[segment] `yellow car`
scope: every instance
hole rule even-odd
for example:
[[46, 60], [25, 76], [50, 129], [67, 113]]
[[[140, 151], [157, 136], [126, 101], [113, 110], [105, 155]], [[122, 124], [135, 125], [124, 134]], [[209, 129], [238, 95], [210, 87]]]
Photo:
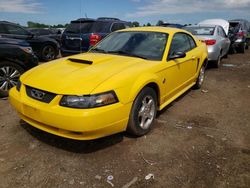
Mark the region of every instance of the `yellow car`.
[[207, 50], [205, 45], [189, 33], [183, 30], [173, 28], [155, 27], [142, 27], [122, 30], [112, 33], [100, 42], [88, 52], [52, 61], [32, 69], [21, 76], [18, 85], [10, 90], [9, 96], [9, 100], [23, 120], [35, 127], [44, 131], [60, 136], [72, 139], [83, 140], [95, 139], [127, 130], [130, 133], [136, 136], [140, 136], [149, 132], [152, 127], [157, 111], [161, 110], [179, 96], [192, 87], [200, 88], [204, 79], [205, 69], [207, 62]]

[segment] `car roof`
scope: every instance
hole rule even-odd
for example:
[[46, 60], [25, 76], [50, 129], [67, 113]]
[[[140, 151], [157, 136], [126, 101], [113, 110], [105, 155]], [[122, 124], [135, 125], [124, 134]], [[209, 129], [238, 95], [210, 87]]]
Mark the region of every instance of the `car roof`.
[[71, 23], [87, 22], [127, 22], [122, 20], [121, 20], [117, 18], [105, 17], [100, 17], [96, 19], [90, 18], [81, 18], [74, 20], [71, 21]]
[[184, 27], [186, 28], [191, 27], [216, 27], [219, 25], [207, 24], [198, 24], [194, 25], [190, 25]]
[[152, 26], [147, 26], [145, 27], [137, 27], [129, 28], [117, 31], [117, 32], [124, 31], [141, 31], [156, 32], [168, 33], [183, 32], [188, 33], [188, 32], [182, 29], [168, 27]]

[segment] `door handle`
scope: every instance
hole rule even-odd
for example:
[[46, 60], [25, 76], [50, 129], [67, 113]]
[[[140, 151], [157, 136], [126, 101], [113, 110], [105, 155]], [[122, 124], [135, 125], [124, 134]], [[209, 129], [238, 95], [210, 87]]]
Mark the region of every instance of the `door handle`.
[[193, 57], [190, 59], [194, 60], [198, 57], [194, 56], [191, 56]]

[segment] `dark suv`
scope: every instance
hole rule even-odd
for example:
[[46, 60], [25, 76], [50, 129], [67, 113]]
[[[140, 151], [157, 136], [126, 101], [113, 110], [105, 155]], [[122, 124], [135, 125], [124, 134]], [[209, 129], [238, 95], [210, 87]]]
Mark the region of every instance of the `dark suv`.
[[0, 36], [4, 37], [9, 38], [19, 39], [27, 41], [31, 46], [33, 48], [34, 52], [40, 60], [47, 61], [49, 61], [55, 59], [59, 53], [59, 45], [57, 41], [53, 39], [46, 37], [40, 36], [36, 36], [21, 26], [20, 25], [4, 21], [0, 21]]
[[249, 35], [250, 29], [250, 24], [247, 20], [241, 19], [237, 19], [235, 20], [230, 20], [229, 23], [230, 24], [229, 29], [229, 34], [228, 34], [231, 41], [231, 49], [234, 50], [235, 50], [240, 53], [244, 53], [246, 48], [247, 49], [248, 49], [249, 43], [247, 36]]
[[28, 43], [26, 41], [14, 39], [0, 37], [0, 97], [3, 96], [7, 96], [8, 91], [11, 87], [15, 86], [18, 82], [19, 76], [25, 71], [37, 65], [38, 65], [38, 60], [36, 56], [34, 54], [32, 49]]
[[72, 21], [71, 22], [62, 35], [61, 41], [62, 43], [61, 49], [61, 53], [63, 56], [80, 53], [83, 52], [88, 51], [90, 47], [94, 46], [99, 41], [110, 33], [117, 30], [124, 29], [130, 27], [130, 22], [122, 21], [116, 18], [110, 18], [103, 17], [96, 19], [82, 18]]

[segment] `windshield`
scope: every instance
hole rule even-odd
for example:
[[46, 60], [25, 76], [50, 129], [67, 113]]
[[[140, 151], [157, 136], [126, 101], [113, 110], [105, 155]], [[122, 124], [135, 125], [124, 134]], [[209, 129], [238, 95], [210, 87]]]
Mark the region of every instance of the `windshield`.
[[186, 30], [190, 32], [194, 35], [214, 35], [214, 33], [215, 27], [206, 27], [198, 26], [196, 27], [185, 27]]
[[165, 48], [168, 37], [168, 34], [164, 33], [156, 32], [116, 32], [114, 33], [113, 33], [107, 37], [93, 48], [90, 52], [110, 53], [129, 56], [152, 60], [162, 60], [162, 58]]

